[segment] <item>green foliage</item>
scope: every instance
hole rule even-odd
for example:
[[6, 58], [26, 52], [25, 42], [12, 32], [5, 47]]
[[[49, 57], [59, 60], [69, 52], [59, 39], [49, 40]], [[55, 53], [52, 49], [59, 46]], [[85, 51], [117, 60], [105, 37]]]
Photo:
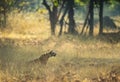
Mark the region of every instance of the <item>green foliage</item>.
[[18, 6], [22, 7], [30, 4], [30, 2], [24, 2], [24, 1], [18, 4], [20, 5]]
[[58, 6], [59, 4], [58, 5], [58, 0], [51, 0], [54, 6]]
[[1, 0], [0, 7], [0, 11], [6, 9], [7, 11], [11, 9], [9, 8], [12, 8], [15, 2], [15, 0]]
[[83, 6], [87, 4], [89, 0], [75, 0], [75, 3], [81, 6]]

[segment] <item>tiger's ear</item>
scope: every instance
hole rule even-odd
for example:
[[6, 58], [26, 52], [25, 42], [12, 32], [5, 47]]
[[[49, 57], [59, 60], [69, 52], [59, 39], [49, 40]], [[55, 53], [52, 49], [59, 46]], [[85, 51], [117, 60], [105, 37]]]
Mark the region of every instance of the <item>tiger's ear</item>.
[[52, 53], [54, 51], [52, 50], [49, 52]]

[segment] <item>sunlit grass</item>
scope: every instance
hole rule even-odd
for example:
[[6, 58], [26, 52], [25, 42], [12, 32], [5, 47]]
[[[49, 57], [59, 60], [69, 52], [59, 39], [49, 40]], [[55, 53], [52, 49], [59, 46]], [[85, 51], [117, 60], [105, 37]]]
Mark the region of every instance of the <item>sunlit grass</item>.
[[44, 38], [48, 38], [50, 35], [50, 29], [48, 20], [44, 17], [46, 17], [46, 13], [45, 15], [38, 13], [40, 12], [32, 13], [26, 13], [22, 12], [18, 13], [12, 12], [8, 15], [8, 18], [7, 29], [3, 29], [1, 32], [3, 33], [0, 35], [1, 37], [16, 38], [35, 38], [35, 37], [43, 39]]

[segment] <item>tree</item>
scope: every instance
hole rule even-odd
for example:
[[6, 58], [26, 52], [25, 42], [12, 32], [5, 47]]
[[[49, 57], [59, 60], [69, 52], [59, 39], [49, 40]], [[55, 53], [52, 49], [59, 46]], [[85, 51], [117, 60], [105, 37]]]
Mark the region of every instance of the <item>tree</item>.
[[100, 36], [103, 32], [103, 5], [104, 1], [102, 0], [99, 1], [99, 7], [100, 5], [99, 10], [99, 20], [100, 24], [99, 29], [99, 34]]
[[99, 23], [100, 21], [99, 30], [99, 34], [100, 36], [103, 32], [103, 11], [104, 7], [104, 3], [105, 1], [107, 5], [108, 3], [111, 4], [115, 4], [116, 2], [120, 3], [120, 1], [118, 0], [104, 0], [106, 1], [102, 0], [97, 1], [99, 2]]
[[[74, 13], [74, 0], [63, 0], [62, 6], [64, 5], [65, 5], [65, 10], [64, 8], [63, 14], [60, 19], [60, 26], [61, 28], [60, 29], [59, 36], [62, 34], [63, 24], [65, 16], [68, 14], [68, 18], [67, 16], [69, 22], [68, 23], [68, 33], [72, 34], [76, 34], [77, 33], [75, 29], [76, 24], [75, 26]], [[64, 7], [61, 7], [61, 9], [62, 8]]]
[[5, 0], [1, 0], [0, 3], [0, 22], [2, 27], [6, 27], [6, 19], [7, 15], [6, 17], [7, 7], [7, 2]]
[[52, 7], [51, 9], [50, 4], [49, 6], [46, 0], [43, 0], [43, 5], [45, 6], [49, 13], [49, 17], [51, 29], [51, 35], [55, 35], [55, 30], [58, 19], [58, 1], [60, 0], [56, 0], [52, 1]]
[[60, 14], [60, 13], [62, 10], [64, 6], [66, 6], [64, 10], [63, 14], [60, 19], [60, 23], [59, 21], [60, 24], [60, 27], [59, 36], [61, 36], [63, 28], [64, 19], [68, 11], [69, 7], [67, 6], [69, 6], [67, 2], [67, 0], [63, 0], [61, 4], [62, 4], [60, 9], [59, 16]]
[[93, 36], [94, 24], [94, 0], [90, 0], [90, 9], [89, 7], [90, 11], [89, 10], [90, 14], [90, 21], [89, 19], [90, 26], [89, 31], [89, 35]]
[[[90, 26], [89, 31], [89, 35], [93, 35], [94, 27], [93, 23], [94, 25], [94, 10], [93, 9], [96, 4], [97, 9], [98, 7], [99, 13], [99, 23], [100, 21], [99, 30], [99, 31], [100, 36], [103, 32], [103, 15], [104, 11], [103, 13], [104, 5], [104, 3], [109, 4], [113, 4], [115, 7], [116, 2], [120, 3], [120, 1], [118, 0], [90, 0], [89, 5], [88, 12], [86, 16], [86, 18], [82, 29], [81, 34], [83, 34], [85, 28], [87, 25], [87, 29], [89, 25]], [[117, 6], [118, 6], [118, 5], [117, 4]]]
[[83, 34], [85, 28], [87, 25], [87, 29], [89, 26], [89, 35], [92, 36], [93, 36], [94, 26], [94, 3], [95, 1], [94, 0], [90, 0], [89, 3], [88, 10], [84, 24], [82, 29], [81, 34]]
[[7, 14], [13, 6], [15, 1], [13, 0], [1, 0], [0, 3], [0, 26], [2, 27], [6, 27], [7, 18]]
[[74, 8], [73, 10], [74, 6], [74, 0], [68, 0], [68, 7], [69, 5], [68, 15], [69, 23], [69, 27], [68, 32], [71, 34], [75, 34], [76, 33], [75, 29], [75, 25], [74, 14]]

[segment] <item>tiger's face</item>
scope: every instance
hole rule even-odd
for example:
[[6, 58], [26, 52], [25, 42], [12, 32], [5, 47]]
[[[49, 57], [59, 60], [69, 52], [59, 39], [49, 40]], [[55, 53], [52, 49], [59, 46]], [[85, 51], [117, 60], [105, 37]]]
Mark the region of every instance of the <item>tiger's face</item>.
[[42, 65], [46, 65], [48, 61], [49, 58], [51, 57], [55, 57], [56, 55], [57, 54], [53, 51], [51, 51], [41, 56], [40, 57], [39, 59]]
[[50, 57], [53, 57], [51, 56], [55, 57], [56, 55], [57, 54], [53, 51], [50, 51], [49, 54]]

